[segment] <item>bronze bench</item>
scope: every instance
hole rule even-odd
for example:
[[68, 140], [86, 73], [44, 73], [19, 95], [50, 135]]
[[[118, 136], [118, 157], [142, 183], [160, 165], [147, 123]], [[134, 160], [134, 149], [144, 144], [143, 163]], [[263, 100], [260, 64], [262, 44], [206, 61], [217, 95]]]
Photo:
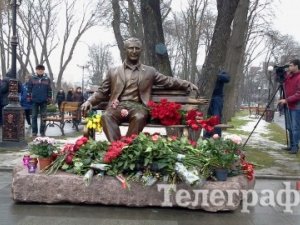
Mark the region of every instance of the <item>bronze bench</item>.
[[[199, 109], [203, 105], [208, 104], [209, 100], [202, 97], [198, 97], [196, 93], [191, 93], [183, 90], [163, 89], [165, 88], [156, 87], [152, 89], [151, 100], [157, 103], [162, 99], [166, 99], [170, 102], [175, 102], [181, 104], [183, 110]], [[167, 135], [174, 135], [179, 136], [183, 135], [187, 136], [191, 139], [195, 139], [199, 135], [201, 130], [198, 132], [192, 132], [192, 129], [189, 129], [187, 125], [177, 125], [167, 126], [160, 124], [148, 123], [145, 127], [156, 127], [160, 128], [165, 127], [167, 131]], [[105, 110], [107, 106], [107, 101], [103, 100], [98, 106], [94, 107], [95, 110]], [[94, 137], [95, 132], [93, 131], [89, 132], [86, 127], [84, 130], [84, 135], [87, 136]], [[216, 126], [225, 129], [233, 126], [224, 124], [220, 124]], [[128, 123], [121, 123], [120, 126], [128, 126]]]

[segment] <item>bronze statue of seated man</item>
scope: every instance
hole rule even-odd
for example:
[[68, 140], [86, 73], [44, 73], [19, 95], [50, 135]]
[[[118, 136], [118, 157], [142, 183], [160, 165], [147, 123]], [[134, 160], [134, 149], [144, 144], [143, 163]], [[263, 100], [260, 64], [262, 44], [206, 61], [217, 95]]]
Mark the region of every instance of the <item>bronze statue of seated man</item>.
[[109, 102], [107, 108], [102, 116], [102, 126], [107, 138], [110, 142], [120, 139], [121, 135], [119, 125], [123, 122], [129, 122], [128, 130], [126, 135], [138, 134], [142, 131], [146, 124], [149, 116], [149, 112], [146, 107], [150, 98], [153, 85], [163, 86], [167, 88], [171, 88], [187, 90], [198, 90], [197, 86], [188, 81], [166, 76], [158, 72], [155, 68], [143, 64], [139, 61], [142, 50], [142, 44], [140, 40], [136, 38], [129, 38], [124, 42], [124, 46], [126, 53], [126, 58], [122, 65], [109, 69], [105, 78], [97, 92], [90, 96], [87, 101], [82, 104], [82, 110], [86, 111], [99, 104], [101, 101], [109, 96]]

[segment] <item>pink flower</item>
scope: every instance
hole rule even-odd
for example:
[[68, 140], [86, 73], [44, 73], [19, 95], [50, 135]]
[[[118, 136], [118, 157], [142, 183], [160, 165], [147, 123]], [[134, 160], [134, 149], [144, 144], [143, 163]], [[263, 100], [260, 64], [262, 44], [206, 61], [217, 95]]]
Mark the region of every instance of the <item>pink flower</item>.
[[169, 138], [172, 138], [170, 139], [174, 141], [177, 140], [177, 136], [173, 135]]
[[66, 144], [62, 147], [64, 148], [60, 151], [63, 153], [73, 152], [74, 150], [74, 144]]
[[234, 135], [229, 135], [224, 137], [225, 141], [227, 139], [229, 139], [236, 144], [238, 144], [238, 145], [242, 143], [242, 138], [240, 136], [236, 135], [232, 134]]
[[219, 139], [221, 137], [217, 134], [215, 134], [211, 137], [214, 139]]
[[157, 134], [153, 134], [155, 135], [152, 135], [151, 139], [154, 141], [157, 141], [158, 140], [160, 136]]
[[122, 109], [121, 112], [121, 116], [123, 117], [127, 117], [128, 113], [128, 110], [126, 109]]

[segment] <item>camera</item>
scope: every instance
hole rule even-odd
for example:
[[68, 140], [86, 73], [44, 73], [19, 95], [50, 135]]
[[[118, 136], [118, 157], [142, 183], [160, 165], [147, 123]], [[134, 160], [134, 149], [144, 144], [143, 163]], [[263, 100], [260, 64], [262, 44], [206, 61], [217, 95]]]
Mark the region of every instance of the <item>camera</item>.
[[284, 83], [285, 78], [285, 74], [289, 66], [288, 64], [286, 65], [281, 66], [275, 65], [274, 68], [276, 76], [275, 80], [278, 82], [282, 83], [283, 81]]

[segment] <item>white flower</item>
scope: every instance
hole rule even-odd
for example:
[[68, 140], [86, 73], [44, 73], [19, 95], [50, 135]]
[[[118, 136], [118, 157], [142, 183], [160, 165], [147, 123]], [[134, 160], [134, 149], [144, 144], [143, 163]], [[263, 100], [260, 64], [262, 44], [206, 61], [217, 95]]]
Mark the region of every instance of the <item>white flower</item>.
[[239, 145], [240, 144], [242, 143], [242, 138], [240, 136], [233, 134], [231, 135], [226, 135], [224, 138], [224, 140], [229, 139], [235, 143]]

